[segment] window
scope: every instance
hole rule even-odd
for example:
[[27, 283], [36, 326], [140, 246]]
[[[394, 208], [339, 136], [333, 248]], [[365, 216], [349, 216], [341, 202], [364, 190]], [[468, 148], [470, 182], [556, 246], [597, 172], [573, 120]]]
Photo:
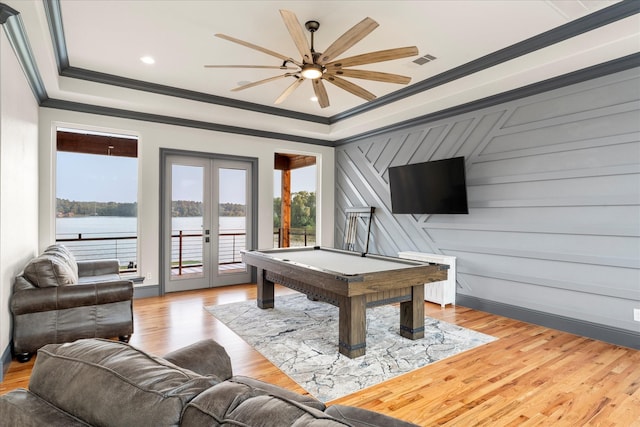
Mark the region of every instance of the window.
[[275, 159], [274, 182], [274, 203], [273, 207], [274, 247], [315, 246], [316, 238], [316, 159], [312, 156], [294, 155], [277, 153]]
[[115, 258], [119, 260], [122, 273], [136, 274], [137, 268], [137, 138], [124, 135], [116, 135], [67, 129], [57, 129], [56, 201], [56, 241], [68, 247], [79, 260]]

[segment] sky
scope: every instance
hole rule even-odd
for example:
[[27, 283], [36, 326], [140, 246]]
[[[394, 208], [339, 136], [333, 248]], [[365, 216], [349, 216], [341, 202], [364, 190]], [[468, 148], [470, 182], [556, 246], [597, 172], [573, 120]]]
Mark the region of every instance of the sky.
[[[75, 201], [88, 201], [130, 203], [137, 201], [137, 158], [131, 158], [62, 152], [58, 152], [57, 161], [57, 175], [56, 179], [57, 197]], [[316, 165], [291, 171], [292, 194], [299, 191], [315, 191], [316, 181]], [[200, 188], [194, 183], [201, 179], [193, 174], [194, 168], [187, 168], [183, 170], [182, 178], [186, 180], [181, 190], [180, 198], [184, 200], [197, 200], [202, 198], [194, 190]], [[224, 185], [220, 190], [220, 202], [244, 203], [244, 198], [240, 196], [241, 192], [232, 184], [238, 180], [229, 175], [223, 175], [222, 179], [228, 178], [231, 185]], [[280, 197], [280, 171], [274, 171], [274, 197]], [[234, 170], [231, 174], [236, 174], [240, 171]]]
[[[301, 191], [316, 192], [316, 165], [306, 167], [292, 170], [291, 173], [291, 192], [294, 193]], [[274, 171], [274, 197], [281, 197], [280, 185], [281, 185], [281, 171]]]
[[137, 165], [138, 159], [133, 158], [64, 152], [58, 152], [57, 161], [56, 189], [58, 198], [76, 201], [90, 201], [129, 203], [137, 201]]

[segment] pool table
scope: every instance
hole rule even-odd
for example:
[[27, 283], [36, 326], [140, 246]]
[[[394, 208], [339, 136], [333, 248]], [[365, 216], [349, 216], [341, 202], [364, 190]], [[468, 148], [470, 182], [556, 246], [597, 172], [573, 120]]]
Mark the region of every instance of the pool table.
[[306, 294], [310, 299], [327, 302], [339, 308], [339, 352], [348, 357], [354, 358], [364, 355], [366, 351], [366, 308], [400, 302], [400, 335], [413, 340], [424, 337], [424, 283], [446, 280], [448, 265], [432, 264], [392, 257], [354, 252], [316, 246], [310, 247], [242, 251], [242, 261], [257, 268], [257, 306], [264, 309], [274, 307], [274, 282]]

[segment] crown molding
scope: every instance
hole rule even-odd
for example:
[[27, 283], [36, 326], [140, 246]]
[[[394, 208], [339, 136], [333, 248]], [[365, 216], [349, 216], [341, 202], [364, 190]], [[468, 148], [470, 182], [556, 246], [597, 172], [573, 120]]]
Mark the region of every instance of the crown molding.
[[69, 64], [67, 55], [59, 0], [43, 0], [56, 53], [61, 75], [91, 81], [192, 100], [312, 122], [330, 125], [398, 101], [508, 61], [631, 16], [640, 12], [640, 0], [625, 0], [545, 32], [472, 61], [407, 87], [378, 98], [351, 109], [327, 118], [243, 101], [136, 80], [74, 67]]
[[329, 126], [329, 119], [324, 117], [248, 102], [174, 87], [98, 72], [70, 66], [60, 72], [61, 76], [78, 79], [136, 90], [183, 99], [245, 110], [300, 120], [324, 124]]
[[[640, 1], [626, 0], [579, 19], [446, 72], [420, 82], [415, 85], [382, 97], [356, 108], [328, 118], [210, 95], [74, 67], [69, 64], [65, 41], [59, 0], [43, 0], [60, 75], [175, 97], [328, 125], [391, 103], [525, 54], [627, 17], [640, 12]], [[232, 133], [333, 147], [436, 120], [445, 118], [591, 79], [631, 68], [640, 66], [640, 54], [635, 54], [495, 95], [335, 141], [260, 130], [98, 106], [49, 98], [39, 73], [19, 12], [4, 3], [0, 3], [0, 20], [38, 103], [43, 107], [90, 113]]]
[[61, 76], [132, 89], [194, 101], [218, 105], [293, 119], [330, 125], [330, 118], [288, 110], [204, 93], [124, 77], [76, 67], [72, 66], [69, 62], [62, 19], [62, 14], [59, 0], [43, 0], [44, 7], [53, 43], [59, 73]]
[[439, 111], [376, 129], [346, 138], [334, 141], [334, 146], [338, 146], [387, 133], [404, 129], [486, 108], [518, 99], [534, 95], [608, 75], [640, 67], [640, 53], [635, 53], [627, 56], [589, 67], [515, 89]]
[[172, 125], [184, 127], [201, 129], [219, 132], [237, 134], [279, 140], [283, 140], [324, 146], [333, 147], [333, 142], [327, 140], [312, 138], [289, 134], [254, 129], [209, 122], [187, 119], [175, 117], [107, 107], [49, 98], [40, 104], [41, 107], [100, 115], [113, 117]]
[[0, 24], [4, 24], [8, 21], [6, 20], [11, 17], [19, 14], [19, 12], [5, 4], [1, 3], [0, 4]]
[[499, 50], [400, 90], [381, 97], [331, 117], [332, 123], [352, 117], [370, 111], [375, 108], [395, 102], [489, 68], [519, 57], [550, 46], [636, 14], [640, 12], [640, 0], [625, 0], [621, 2], [595, 12], [515, 44]]
[[48, 98], [47, 92], [38, 70], [37, 66], [24, 26], [22, 19], [18, 11], [1, 2], [0, 4], [0, 23], [3, 27], [9, 42], [13, 49], [17, 59], [23, 70], [32, 91], [36, 99], [39, 103]]

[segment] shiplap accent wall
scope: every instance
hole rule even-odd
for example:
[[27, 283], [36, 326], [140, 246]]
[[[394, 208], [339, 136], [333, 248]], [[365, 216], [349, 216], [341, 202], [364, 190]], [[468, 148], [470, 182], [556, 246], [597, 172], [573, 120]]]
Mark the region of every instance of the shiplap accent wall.
[[[398, 251], [415, 251], [456, 256], [458, 264], [457, 289], [459, 303], [491, 308], [504, 307], [550, 316], [562, 330], [563, 319], [581, 325], [587, 336], [590, 328], [600, 329], [599, 339], [605, 330], [622, 336], [622, 345], [640, 346], [640, 323], [633, 321], [633, 308], [640, 308], [640, 69], [637, 68], [466, 114], [350, 143], [336, 148], [336, 242], [341, 242], [344, 228], [344, 209], [350, 206], [371, 205], [376, 207], [369, 252], [397, 256]], [[392, 215], [391, 209], [387, 167], [446, 158], [465, 155], [469, 215]]]

